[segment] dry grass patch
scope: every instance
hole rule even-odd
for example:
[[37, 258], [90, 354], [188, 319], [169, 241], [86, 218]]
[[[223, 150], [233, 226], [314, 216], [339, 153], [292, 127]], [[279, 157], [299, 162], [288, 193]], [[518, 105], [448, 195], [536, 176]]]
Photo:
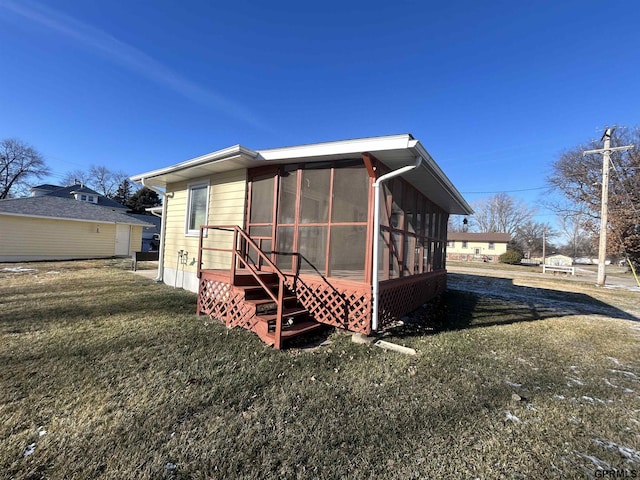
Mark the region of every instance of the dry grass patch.
[[420, 351], [414, 358], [352, 343], [347, 335], [333, 334], [331, 346], [307, 350], [273, 351], [248, 332], [226, 329], [219, 323], [194, 316], [196, 296], [135, 276], [109, 261], [24, 265], [37, 271], [0, 274], [0, 470], [5, 478], [381, 478], [522, 478], [547, 477], [581, 478], [598, 468], [639, 469], [640, 383], [640, 323], [591, 315], [553, 316], [551, 310], [533, 319], [530, 305], [458, 291], [448, 292], [448, 307], [440, 311], [450, 329], [437, 333], [416, 329], [396, 332], [392, 340], [409, 344]]

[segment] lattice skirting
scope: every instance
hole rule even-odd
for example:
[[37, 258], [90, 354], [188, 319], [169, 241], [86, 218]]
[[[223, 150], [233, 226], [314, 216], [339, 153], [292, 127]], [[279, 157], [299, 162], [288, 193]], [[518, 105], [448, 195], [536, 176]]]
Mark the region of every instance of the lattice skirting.
[[251, 330], [254, 325], [255, 311], [253, 306], [244, 302], [244, 293], [233, 288], [232, 285], [214, 277], [207, 277], [204, 273], [200, 281], [200, 285], [198, 295], [198, 302], [197, 313], [208, 315], [223, 322], [229, 327], [239, 327]]
[[355, 286], [337, 283], [332, 284], [322, 278], [316, 279], [309, 277], [287, 277], [287, 287], [296, 294], [298, 300], [310, 313], [313, 318], [318, 322], [342, 328], [355, 332], [367, 334], [371, 333], [371, 289], [370, 285]]
[[[355, 332], [371, 334], [371, 286], [365, 285], [332, 284], [322, 278], [316, 279], [309, 277], [287, 277], [287, 287], [296, 294], [299, 301], [316, 321]], [[381, 329], [422, 305], [446, 290], [446, 270], [381, 282], [380, 287], [380, 317], [379, 322]], [[234, 288], [229, 282], [215, 276], [207, 276], [203, 271], [198, 294], [198, 312], [220, 320], [230, 327], [239, 327], [251, 330], [254, 326], [255, 308], [244, 301], [243, 292]]]
[[434, 272], [403, 278], [385, 281], [380, 283], [380, 298], [379, 323], [382, 328], [398, 319], [429, 301], [446, 290], [446, 270]]

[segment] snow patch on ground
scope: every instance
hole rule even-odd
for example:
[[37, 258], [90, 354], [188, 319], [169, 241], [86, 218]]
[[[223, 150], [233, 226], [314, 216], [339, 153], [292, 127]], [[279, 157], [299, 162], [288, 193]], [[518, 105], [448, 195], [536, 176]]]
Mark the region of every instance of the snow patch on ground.
[[37, 272], [37, 269], [22, 267], [6, 267], [1, 270], [2, 272], [15, 273], [36, 272]]
[[584, 382], [580, 379], [573, 377], [569, 377], [568, 376], [567, 381], [568, 379], [567, 386], [571, 387], [575, 385], [582, 386], [584, 385]]
[[506, 416], [506, 419], [511, 421], [515, 423], [521, 423], [521, 421], [518, 417], [511, 413], [512, 412], [506, 411], [508, 412], [505, 412]]
[[36, 446], [36, 444], [34, 443], [30, 443], [25, 449], [22, 456], [27, 457], [31, 455], [35, 452]]
[[617, 373], [632, 379], [635, 380], [640, 380], [639, 376], [632, 372], [621, 370], [613, 369], [608, 370], [613, 373]]
[[611, 451], [617, 451], [621, 455], [627, 459], [640, 464], [640, 451], [635, 450], [609, 441], [605, 441], [598, 439], [593, 439], [595, 444], [604, 448]]
[[579, 456], [588, 460], [592, 462], [598, 469], [603, 470], [610, 470], [611, 468], [610, 464], [602, 460], [601, 460], [594, 456], [583, 454], [576, 452]]
[[[476, 282], [469, 278], [465, 278], [465, 273], [450, 272], [448, 276], [448, 288], [485, 296], [495, 297], [512, 302], [519, 302], [533, 310], [542, 313], [548, 311], [555, 316], [576, 315], [584, 314], [589, 315], [599, 314], [620, 318], [621, 310], [601, 303], [597, 301], [589, 302], [579, 302], [563, 299], [562, 292], [556, 292], [541, 288], [513, 285], [499, 278], [488, 278], [486, 282]], [[631, 316], [636, 314], [629, 312], [624, 312]], [[638, 320], [634, 315], [633, 319]]]
[[506, 384], [512, 387], [517, 388], [521, 387], [522, 385], [523, 384], [511, 382], [509, 381], [505, 381]]

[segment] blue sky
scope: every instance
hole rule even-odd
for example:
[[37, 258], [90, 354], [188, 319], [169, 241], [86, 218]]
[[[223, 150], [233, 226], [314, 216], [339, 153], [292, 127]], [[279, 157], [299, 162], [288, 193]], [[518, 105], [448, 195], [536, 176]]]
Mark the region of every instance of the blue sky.
[[[52, 169], [51, 183], [59, 181], [66, 172], [96, 164], [133, 174], [165, 166], [238, 143], [254, 149], [399, 133], [413, 133], [470, 202], [503, 190], [533, 205], [539, 201], [550, 166], [561, 151], [601, 135], [604, 125], [636, 126], [640, 109], [640, 1], [506, 1], [284, 2], [137, 0], [125, 2], [0, 0], [0, 138], [17, 137], [39, 149]], [[553, 215], [541, 208], [539, 220], [553, 222]]]

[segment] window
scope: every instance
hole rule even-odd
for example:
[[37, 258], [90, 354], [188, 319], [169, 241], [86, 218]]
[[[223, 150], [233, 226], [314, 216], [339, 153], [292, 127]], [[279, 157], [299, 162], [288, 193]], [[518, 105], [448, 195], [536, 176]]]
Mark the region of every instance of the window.
[[468, 246], [468, 242], [466, 241], [462, 241], [462, 248], [467, 248]]
[[495, 248], [495, 243], [493, 242], [489, 242], [488, 249], [490, 250], [494, 250]]
[[199, 235], [200, 226], [207, 224], [208, 214], [208, 210], [209, 184], [196, 184], [188, 186], [188, 199], [187, 218], [185, 232], [186, 235]]
[[447, 247], [449, 247], [454, 248], [455, 246], [455, 241], [447, 241]]

